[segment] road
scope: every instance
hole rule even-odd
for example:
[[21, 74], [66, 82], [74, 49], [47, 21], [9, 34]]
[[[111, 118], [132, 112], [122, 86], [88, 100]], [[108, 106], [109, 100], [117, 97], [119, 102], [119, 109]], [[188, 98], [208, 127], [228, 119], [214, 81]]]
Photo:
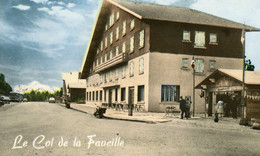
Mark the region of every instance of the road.
[[14, 103], [0, 107], [0, 147], [1, 155], [6, 156], [15, 155], [61, 155], [63, 156], [100, 155], [161, 155], [165, 156], [184, 155], [260, 155], [260, 131], [250, 129], [233, 123], [223, 122], [217, 124], [208, 120], [187, 120], [175, 119], [171, 122], [156, 124], [152, 124], [106, 119], [95, 119], [92, 115], [66, 108], [58, 104], [51, 104], [43, 102], [28, 102], [24, 103]]

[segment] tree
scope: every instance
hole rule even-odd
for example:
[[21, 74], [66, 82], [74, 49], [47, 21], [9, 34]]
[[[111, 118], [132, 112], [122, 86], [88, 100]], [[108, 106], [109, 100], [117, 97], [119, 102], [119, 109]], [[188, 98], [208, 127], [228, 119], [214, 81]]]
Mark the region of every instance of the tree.
[[255, 67], [251, 62], [251, 60], [247, 58], [245, 58], [245, 70], [248, 71], [254, 71]]
[[5, 81], [5, 77], [3, 73], [0, 72], [0, 93], [7, 94], [11, 92], [12, 90], [11, 86]]

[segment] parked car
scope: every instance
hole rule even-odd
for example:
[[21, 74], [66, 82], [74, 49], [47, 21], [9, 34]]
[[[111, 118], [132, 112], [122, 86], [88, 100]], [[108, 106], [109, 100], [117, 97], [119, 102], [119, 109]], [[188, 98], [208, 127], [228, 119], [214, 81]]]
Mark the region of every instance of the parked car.
[[49, 99], [49, 103], [55, 103], [55, 98], [54, 97], [50, 97]]
[[23, 98], [23, 102], [28, 102], [28, 99], [27, 98]]
[[3, 104], [4, 106], [4, 103], [0, 98], [0, 108]]
[[1, 101], [5, 104], [10, 104], [10, 100], [11, 102], [10, 97], [2, 95], [3, 96], [0, 96]]

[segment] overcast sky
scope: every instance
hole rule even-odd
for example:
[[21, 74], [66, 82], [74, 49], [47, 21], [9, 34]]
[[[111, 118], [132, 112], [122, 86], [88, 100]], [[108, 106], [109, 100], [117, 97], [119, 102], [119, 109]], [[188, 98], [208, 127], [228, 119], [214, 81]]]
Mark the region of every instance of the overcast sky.
[[[0, 0], [0, 72], [4, 73], [8, 82], [13, 86], [27, 84], [35, 80], [53, 87], [58, 87], [62, 85], [61, 72], [79, 71], [81, 67], [84, 55], [89, 39], [100, 0]], [[255, 27], [260, 28], [260, 0], [134, 0], [138, 2], [146, 2], [164, 5], [170, 5], [190, 8], [205, 12], [241, 23]], [[260, 37], [260, 33], [251, 33], [246, 34], [246, 55], [251, 59], [257, 70], [260, 70]]]

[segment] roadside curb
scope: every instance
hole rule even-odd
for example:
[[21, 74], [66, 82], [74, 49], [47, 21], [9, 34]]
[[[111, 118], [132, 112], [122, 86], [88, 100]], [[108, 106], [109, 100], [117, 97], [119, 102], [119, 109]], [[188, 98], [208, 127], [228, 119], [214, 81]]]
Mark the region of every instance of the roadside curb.
[[[118, 116], [117, 116], [110, 114], [104, 114], [104, 119], [120, 120], [125, 121], [138, 122], [152, 124], [160, 123], [164, 123], [172, 121], [173, 120], [168, 119], [167, 121], [167, 119], [155, 120], [137, 119], [137, 118], [132, 119], [128, 117]], [[69, 109], [75, 110], [73, 111], [77, 111], [88, 114], [93, 115], [93, 113], [89, 113], [88, 111], [77, 108], [74, 108], [73, 106]], [[60, 106], [65, 107], [63, 104], [59, 103]]]

